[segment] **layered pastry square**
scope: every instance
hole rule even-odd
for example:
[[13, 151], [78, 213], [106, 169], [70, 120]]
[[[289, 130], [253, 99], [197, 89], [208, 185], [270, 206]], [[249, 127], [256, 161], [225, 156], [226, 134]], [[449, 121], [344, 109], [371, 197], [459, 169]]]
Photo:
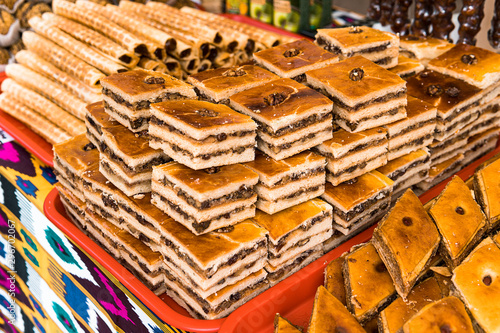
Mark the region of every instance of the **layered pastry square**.
[[174, 160], [193, 169], [202, 169], [225, 165], [247, 162], [254, 159], [254, 149], [257, 124], [248, 116], [241, 114], [224, 105], [200, 101], [192, 100], [188, 101], [173, 101], [154, 104], [151, 107], [151, 121], [149, 131], [151, 148], [161, 149]]
[[77, 198], [81, 201], [85, 201], [85, 198], [83, 194], [83, 185], [82, 176], [85, 171], [94, 166], [98, 165], [99, 161], [99, 152], [93, 144], [87, 139], [85, 134], [81, 134], [53, 146], [54, 160], [54, 169], [57, 180]]
[[121, 259], [120, 245], [117, 239], [117, 234], [123, 230], [90, 209], [86, 209], [85, 213], [86, 225], [86, 231], [88, 236], [102, 248], [104, 249], [117, 260]]
[[191, 99], [197, 99], [196, 94], [192, 86], [166, 74], [140, 69], [136, 69], [131, 71], [121, 73], [113, 74], [101, 80], [103, 98], [105, 111], [117, 121], [128, 128], [135, 133], [147, 131], [150, 117], [150, 104], [168, 100]]
[[193, 85], [196, 92], [200, 99], [211, 102], [229, 105], [229, 97], [235, 94], [266, 83], [279, 78], [278, 76], [261, 67], [253, 65], [244, 65], [228, 68], [223, 68], [213, 69], [194, 74], [188, 77], [187, 81]]
[[86, 131], [87, 139], [91, 142], [101, 151], [102, 132], [102, 128], [107, 127], [112, 127], [123, 126], [108, 114], [105, 111], [103, 101], [87, 105], [86, 109], [85, 119]]
[[315, 42], [316, 44], [333, 53], [340, 55], [344, 58], [352, 57], [357, 55], [361, 55], [367, 59], [383, 67], [388, 68], [394, 67], [398, 63], [399, 47], [399, 39], [397, 35], [387, 32], [365, 26], [353, 27], [327, 29], [318, 29]]
[[435, 277], [430, 277], [420, 283], [412, 289], [407, 298], [406, 303], [400, 296], [395, 300], [382, 311], [380, 313], [379, 317], [380, 327], [382, 328], [381, 332], [386, 333], [396, 333], [402, 328], [404, 324], [426, 305], [438, 300], [442, 298], [442, 291]]
[[281, 45], [254, 53], [254, 60], [260, 65], [283, 78], [290, 78], [300, 83], [306, 82], [305, 72], [310, 70], [324, 67], [330, 65], [339, 61], [339, 56], [327, 51], [308, 40], [304, 39], [299, 40]]
[[259, 181], [255, 188], [258, 198], [256, 205], [258, 209], [262, 210], [268, 214], [272, 214], [319, 196], [324, 192], [326, 159], [321, 156], [310, 151], [306, 151], [279, 161], [273, 159], [260, 151], [256, 151], [255, 160], [244, 164], [259, 175]]
[[496, 127], [482, 133], [477, 134], [468, 138], [466, 146], [464, 148], [464, 159], [461, 165], [467, 165], [475, 160], [488, 153], [494, 150], [497, 146], [499, 138], [500, 132], [500, 128]]
[[389, 272], [394, 282], [398, 294], [405, 300], [421, 274], [428, 269], [432, 258], [437, 251], [440, 243], [440, 235], [434, 224], [422, 205], [419, 199], [411, 190], [407, 190], [385, 217], [379, 223], [374, 231], [372, 241]]
[[156, 206], [197, 235], [205, 233], [220, 228], [227, 227], [251, 217], [255, 216], [255, 204], [257, 197], [254, 188], [258, 181], [259, 175], [241, 164], [237, 164], [204, 170], [193, 170], [175, 161], [153, 168], [152, 187], [152, 201]]
[[410, 35], [408, 36], [400, 36], [400, 54], [409, 58], [419, 60], [426, 67], [430, 60], [435, 58], [446, 52], [455, 46], [451, 43], [445, 40], [431, 37], [423, 37]]
[[327, 203], [320, 199], [313, 199], [294, 206], [272, 215], [266, 213], [258, 210], [253, 220], [260, 226], [268, 231], [268, 252], [266, 268], [271, 285], [275, 284], [289, 276], [319, 257], [323, 254], [321, 243], [328, 239], [332, 234], [332, 207]]
[[231, 106], [236, 110], [244, 114], [251, 116], [258, 125], [257, 134], [257, 148], [276, 160], [280, 160], [292, 156], [317, 145], [326, 140], [331, 138], [332, 128], [332, 102], [322, 94], [291, 79], [283, 78], [234, 95], [230, 97]]
[[407, 116], [403, 119], [385, 126], [388, 136], [388, 159], [389, 161], [430, 145], [434, 139], [434, 132], [436, 125], [437, 110], [434, 106], [412, 96], [408, 96], [408, 103], [406, 108]]
[[171, 160], [162, 150], [153, 149], [149, 145], [149, 139], [136, 135], [125, 127], [121, 126], [105, 127], [101, 127], [102, 137], [101, 135], [100, 171], [109, 181], [127, 195], [131, 196], [146, 193], [151, 191], [151, 178], [153, 166], [164, 164]]
[[474, 136], [483, 132], [487, 131], [491, 129], [500, 127], [500, 97], [497, 97], [483, 106], [479, 112], [479, 116], [476, 120], [465, 127], [461, 131], [461, 133], [467, 133], [468, 136]]
[[496, 332], [500, 330], [500, 323], [498, 320], [498, 314], [500, 310], [500, 290], [499, 285], [500, 267], [498, 264], [498, 259], [500, 255], [500, 248], [489, 238], [487, 238], [480, 243], [464, 261], [461, 265], [454, 269], [452, 279], [453, 287], [457, 295], [466, 306], [471, 315], [477, 327], [484, 332]]
[[437, 108], [437, 122], [435, 132], [435, 139], [442, 141], [454, 134], [467, 125], [477, 119], [479, 110], [479, 104], [483, 94], [480, 89], [465, 82], [430, 70], [425, 70], [419, 74], [408, 79], [407, 84], [408, 94], [429, 103]]
[[397, 294], [392, 279], [383, 262], [380, 258], [373, 244], [369, 242], [352, 248], [350, 253], [346, 256], [343, 266], [343, 273], [346, 291], [347, 307], [360, 323], [364, 324], [375, 317], [378, 313], [395, 299]]
[[478, 47], [466, 44], [457, 44], [456, 46], [429, 62], [428, 67], [430, 69], [466, 82], [481, 89], [497, 84], [500, 79], [500, 55], [494, 52]]
[[393, 190], [393, 181], [377, 171], [373, 171], [362, 175], [350, 181], [334, 186], [328, 183], [326, 185], [325, 192], [321, 197], [333, 206], [333, 227], [337, 230], [346, 235], [363, 227], [366, 227], [386, 213], [389, 208], [391, 200], [391, 194]]
[[274, 333], [300, 333], [301, 331], [294, 325], [277, 313], [274, 320]]
[[384, 166], [377, 169], [377, 171], [383, 174], [394, 182], [393, 187], [392, 202], [405, 192], [405, 190], [418, 183], [419, 183], [427, 178], [431, 166], [430, 163], [430, 155], [427, 149], [420, 149], [390, 161]]
[[421, 182], [415, 185], [416, 192], [420, 194], [428, 190], [438, 184], [444, 180], [457, 172], [461, 169], [464, 158], [463, 154], [459, 153], [451, 158], [435, 165], [431, 165], [428, 174], [427, 178]]
[[434, 202], [428, 211], [435, 223], [441, 236], [441, 243], [440, 252], [449, 267], [453, 268], [457, 267], [474, 247], [478, 244], [488, 227], [486, 218], [481, 209], [474, 199], [467, 185], [458, 176], [454, 176]]
[[346, 305], [346, 292], [344, 284], [343, 267], [345, 257], [347, 254], [346, 252], [339, 257], [333, 260], [329, 263], [325, 269], [324, 276], [324, 285], [327, 291], [337, 298], [343, 305]]
[[392, 72], [398, 75], [403, 79], [406, 79], [419, 73], [425, 69], [424, 65], [420, 61], [416, 59], [405, 56], [400, 54], [398, 58], [398, 63], [395, 67], [388, 69]]
[[487, 165], [485, 165], [478, 169], [474, 175], [474, 186], [475, 196], [478, 202], [481, 206], [488, 220], [490, 230], [495, 230], [500, 224], [500, 189], [498, 185], [500, 180], [500, 159], [497, 159]]
[[342, 129], [337, 130], [332, 133], [333, 138], [322, 143], [314, 148], [315, 151], [327, 158], [327, 181], [336, 186], [343, 182], [348, 181], [386, 164], [388, 147], [387, 132], [384, 128], [375, 128], [356, 133], [352, 133]]
[[86, 206], [85, 201], [82, 201], [69, 190], [60, 183], [57, 183], [53, 186], [57, 189], [62, 203], [68, 216], [72, 222], [82, 230], [86, 229], [85, 214]]
[[324, 286], [319, 286], [316, 293], [314, 300], [312, 313], [309, 324], [308, 333], [316, 333], [347, 330], [354, 333], [367, 333], [356, 319], [337, 298], [328, 292]]
[[431, 144], [427, 146], [431, 156], [431, 167], [439, 164], [456, 156], [465, 152], [465, 147], [467, 144], [469, 133], [465, 131], [461, 131], [449, 137], [442, 141], [435, 141]]
[[474, 328], [463, 303], [457, 298], [453, 296], [449, 296], [429, 304], [425, 306], [416, 314], [403, 325], [403, 333], [424, 332], [430, 332], [438, 328], [442, 331], [444, 330], [468, 333], [475, 332]]
[[167, 266], [165, 273], [165, 283], [167, 287], [167, 294], [196, 318], [213, 319], [225, 317], [236, 308], [270, 287], [266, 278], [267, 274], [263, 268], [266, 262], [267, 250], [267, 231], [248, 220], [229, 227], [198, 236], [172, 219], [166, 218], [161, 221], [162, 245], [161, 251], [164, 256], [164, 261]]
[[341, 127], [350, 132], [357, 132], [394, 122], [406, 117], [406, 82], [397, 75], [377, 65], [361, 56], [355, 56], [333, 65], [319, 69], [308, 71], [306, 75], [308, 84], [328, 96], [334, 102], [333, 111], [336, 121]]

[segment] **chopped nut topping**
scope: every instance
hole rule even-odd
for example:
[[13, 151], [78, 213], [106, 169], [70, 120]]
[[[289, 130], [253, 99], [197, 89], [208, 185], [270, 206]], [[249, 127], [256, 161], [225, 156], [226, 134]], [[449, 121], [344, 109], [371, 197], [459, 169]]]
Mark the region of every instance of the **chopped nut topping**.
[[462, 215], [466, 214], [465, 213], [464, 209], [462, 207], [458, 206], [455, 210], [457, 214]]
[[290, 49], [286, 51], [285, 51], [283, 55], [287, 58], [296, 56], [300, 54], [301, 53], [299, 49], [293, 48]]
[[271, 106], [275, 106], [283, 102], [286, 98], [286, 97], [284, 94], [280, 93], [273, 93], [264, 98], [264, 99], [267, 104]]
[[358, 26], [354, 26], [350, 28], [349, 33], [354, 34], [362, 33], [364, 31]]
[[215, 117], [219, 115], [219, 113], [213, 110], [209, 110], [209, 109], [202, 108], [202, 109], [197, 110], [194, 112], [203, 117]]
[[460, 93], [460, 89], [454, 86], [447, 88], [445, 92], [447, 95], [453, 98], [458, 97], [458, 96]]
[[355, 68], [349, 72], [349, 79], [353, 81], [360, 81], [364, 76], [364, 71], [360, 68]]
[[438, 96], [442, 94], [443, 92], [443, 90], [441, 86], [439, 85], [431, 85], [427, 87], [427, 94], [430, 96]]
[[228, 77], [237, 77], [242, 76], [248, 74], [242, 69], [240, 68], [236, 70], [230, 69], [224, 72], [222, 75]]
[[411, 218], [409, 217], [404, 217], [402, 220], [404, 225], [407, 226], [411, 226], [413, 223]]
[[165, 79], [162, 77], [147, 76], [144, 80], [145, 83], [148, 84], [163, 84], [165, 83]]
[[465, 54], [461, 57], [461, 61], [465, 64], [470, 65], [476, 65], [478, 61], [477, 57], [473, 54]]
[[486, 286], [490, 286], [492, 282], [492, 280], [491, 276], [488, 275], [484, 277], [482, 281], [483, 281], [483, 282]]
[[220, 171], [220, 167], [213, 167], [205, 169], [204, 170], [205, 172], [209, 174], [214, 174], [219, 172]]

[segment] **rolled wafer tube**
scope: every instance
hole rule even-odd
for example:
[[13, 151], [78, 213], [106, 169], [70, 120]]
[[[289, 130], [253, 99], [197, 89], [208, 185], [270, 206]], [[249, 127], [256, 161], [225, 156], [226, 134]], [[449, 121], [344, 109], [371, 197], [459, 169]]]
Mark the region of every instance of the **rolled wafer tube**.
[[248, 61], [249, 60], [248, 56], [245, 52], [241, 51], [234, 53], [235, 61], [236, 64], [241, 64]]
[[114, 59], [119, 63], [129, 68], [135, 67], [139, 61], [139, 57], [135, 55], [135, 53], [127, 50], [115, 42], [94, 30], [91, 29], [86, 26], [61, 16], [49, 12], [42, 14], [42, 18], [49, 24], [53, 25], [82, 42], [94, 47]]
[[18, 52], [15, 56], [17, 62], [37, 72], [62, 85], [72, 93], [81, 99], [88, 103], [93, 103], [102, 100], [101, 88], [93, 88], [78, 80], [58, 68], [29, 50], [23, 50]]
[[180, 79], [184, 81], [186, 81], [189, 76], [189, 73], [185, 72], [187, 71], [181, 70], [182, 71], [181, 76], [181, 78]]
[[[171, 17], [150, 7], [125, 0], [120, 2], [119, 7], [147, 17], [156, 21], [164, 26], [175, 30], [177, 35], [183, 36], [185, 38], [192, 41], [201, 51], [200, 56], [201, 58], [205, 58], [208, 56], [210, 43], [214, 43], [212, 41], [204, 36], [198, 37], [198, 30], [193, 34], [194, 29], [190, 26], [188, 27], [185, 21], [177, 21], [171, 20]], [[168, 33], [170, 33], [170, 30], [162, 29]]]
[[72, 76], [93, 87], [99, 85], [99, 80], [105, 77], [105, 74], [72, 54], [51, 41], [40, 35], [30, 31], [25, 31], [22, 36], [22, 39], [27, 49], [38, 55], [42, 58], [53, 64], [60, 69], [68, 73]]
[[52, 0], [52, 6], [54, 13], [72, 19], [89, 27], [90, 27], [118, 43], [128, 50], [140, 55], [144, 55], [151, 58], [155, 57], [150, 54], [147, 44], [134, 35], [95, 12], [89, 10], [84, 8], [78, 7], [75, 4], [65, 0]]
[[34, 91], [19, 84], [12, 79], [8, 78], [1, 85], [2, 92], [8, 94], [14, 99], [37, 112], [55, 124], [56, 124], [73, 136], [83, 133], [86, 131], [85, 123], [64, 110], [49, 100]]
[[167, 73], [167, 68], [165, 64], [161, 62], [147, 58], [143, 57], [139, 62], [137, 66], [145, 69], [163, 73]]
[[42, 137], [51, 144], [56, 144], [71, 138], [71, 135], [30, 108], [20, 103], [14, 99], [8, 94], [0, 94], [0, 108], [29, 127], [34, 132]]
[[212, 67], [212, 63], [211, 61], [207, 59], [202, 59], [204, 60], [201, 60], [198, 68], [198, 72], [201, 72], [210, 69]]
[[127, 71], [127, 68], [103, 56], [92, 49], [92, 48], [81, 42], [54, 26], [47, 25], [42, 18], [35, 16], [29, 20], [30, 26], [38, 33], [57, 44], [91, 65], [108, 75]]
[[56, 104], [76, 117], [83, 120], [85, 116], [86, 108], [87, 103], [86, 103], [79, 99], [54, 81], [52, 81], [20, 64], [9, 64], [6, 68], [7, 76], [26, 87], [35, 91]]
[[184, 61], [180, 61], [181, 67], [183, 70], [190, 74], [198, 73], [197, 72], [200, 64], [200, 59], [198, 58], [194, 58], [189, 60]]
[[[211, 42], [214, 46], [223, 47], [224, 43], [224, 37], [217, 29], [213, 29], [207, 26], [203, 21], [199, 20], [189, 20], [189, 29], [192, 29], [192, 31], [196, 31], [196, 35]], [[145, 5], [163, 14], [164, 16], [170, 20], [170, 25], [173, 27], [179, 27], [186, 28], [186, 18], [179, 9], [168, 5], [163, 3], [151, 1]]]
[[215, 58], [213, 63], [215, 68], [221, 67], [229, 61], [230, 61], [231, 54], [227, 52], [219, 52], [219, 53], [216, 58]]

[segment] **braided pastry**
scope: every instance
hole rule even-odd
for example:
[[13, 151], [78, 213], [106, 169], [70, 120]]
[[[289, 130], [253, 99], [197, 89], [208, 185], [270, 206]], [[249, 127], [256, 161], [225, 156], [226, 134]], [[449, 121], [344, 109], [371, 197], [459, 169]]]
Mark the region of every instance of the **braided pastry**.
[[491, 23], [491, 28], [488, 32], [488, 39], [492, 47], [497, 48], [500, 46], [500, 0], [496, 0], [495, 3], [495, 10]]
[[430, 32], [431, 22], [431, 16], [433, 8], [431, 0], [416, 0], [415, 5], [415, 18], [413, 24], [411, 28], [411, 33], [416, 36], [424, 37], [429, 36]]
[[484, 6], [485, 0], [464, 0], [462, 9], [458, 18], [460, 23], [459, 32], [458, 30], [459, 36], [458, 43], [462, 43], [466, 44], [475, 45], [476, 41], [475, 37], [479, 31], [481, 26], [481, 23], [484, 17]]
[[379, 20], [382, 25], [386, 25], [388, 24], [391, 17], [392, 12], [395, 0], [380, 0], [380, 7], [381, 11], [380, 20]]
[[436, 38], [449, 40], [451, 43], [450, 35], [454, 28], [454, 25], [452, 21], [452, 14], [456, 7], [456, 0], [434, 0], [434, 10], [433, 14], [431, 18], [432, 26], [432, 36]]
[[393, 31], [402, 35], [409, 35], [410, 21], [408, 15], [408, 10], [411, 5], [413, 0], [396, 0], [394, 5], [392, 14], [391, 19], [391, 27]]
[[367, 17], [374, 20], [379, 20], [381, 15], [381, 0], [371, 0], [367, 12]]

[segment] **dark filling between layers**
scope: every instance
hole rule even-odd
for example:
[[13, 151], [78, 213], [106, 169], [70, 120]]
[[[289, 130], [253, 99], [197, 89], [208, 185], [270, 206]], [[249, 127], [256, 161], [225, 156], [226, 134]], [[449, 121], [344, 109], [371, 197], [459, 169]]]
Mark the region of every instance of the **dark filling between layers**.
[[404, 129], [392, 136], [389, 136], [389, 139], [393, 139], [400, 136], [408, 133], [412, 131], [423, 127], [429, 124], [435, 123], [435, 118], [432, 118], [412, 125], [404, 128]]
[[369, 142], [358, 145], [351, 149], [345, 154], [338, 157], [335, 157], [332, 153], [323, 151], [323, 150], [320, 151], [319, 149], [315, 148], [314, 149], [317, 153], [327, 158], [335, 160], [338, 160], [347, 156], [366, 149], [371, 147], [375, 147], [380, 145], [381, 144], [386, 141], [386, 140], [385, 136], [384, 138], [376, 140], [369, 141]]
[[[378, 46], [372, 47], [371, 47], [354, 52], [350, 52], [344, 55], [347, 57], [351, 57], [357, 54], [363, 54], [376, 52], [380, 52], [385, 50], [389, 47], [391, 43], [389, 42]], [[326, 50], [335, 54], [342, 54], [342, 50], [338, 46], [334, 45], [324, 38], [325, 37], [319, 36], [316, 40], [319, 46], [323, 47]]]
[[[205, 270], [201, 269], [185, 252], [179, 250], [179, 247], [166, 238], [165, 241], [165, 245], [173, 251], [175, 252], [179, 259], [185, 262], [194, 270], [200, 275], [207, 279], [209, 279], [218, 271], [228, 266], [230, 266], [243, 259], [252, 253], [257, 252], [262, 248], [267, 248], [267, 243], [265, 239], [258, 242], [252, 246], [248, 248], [243, 249], [235, 254], [225, 261], [221, 263], [221, 265], [217, 266], [217, 270], [213, 272], [209, 272], [212, 268]], [[224, 283], [224, 281], [222, 282], [219, 281], [219, 283]]]
[[169, 162], [171, 159], [167, 156], [157, 156], [142, 164], [132, 167], [125, 163], [123, 159], [115, 154], [110, 147], [103, 142], [100, 146], [101, 146], [101, 151], [106, 154], [109, 159], [120, 165], [120, 167], [130, 173], [134, 173], [135, 174], [150, 171], [152, 171], [152, 167]]
[[299, 75], [298, 75], [292, 78], [292, 80], [294, 80], [298, 82], [299, 83], [307, 82], [306, 81], [306, 74], [304, 73]]
[[127, 251], [128, 254], [130, 258], [140, 266], [140, 268], [147, 274], [152, 276], [150, 277], [155, 277], [163, 271], [163, 270], [161, 267], [159, 268], [155, 271], [151, 271], [151, 270], [145, 263], [141, 262], [137, 256]]
[[358, 111], [374, 104], [381, 103], [385, 103], [390, 101], [394, 99], [401, 98], [407, 94], [406, 88], [394, 93], [390, 93], [380, 97], [364, 102], [357, 104], [353, 107], [347, 105], [340, 100], [334, 96], [331, 96], [325, 89], [319, 88], [318, 91], [324, 94], [330, 98], [336, 106], [337, 106], [350, 112]]
[[381, 66], [386, 65], [391, 62], [394, 57], [387, 57], [380, 59], [374, 62], [376, 64]]
[[246, 207], [239, 207], [231, 211], [202, 222], [196, 222], [196, 219], [191, 215], [185, 212], [177, 205], [166, 198], [156, 193], [159, 199], [164, 202], [170, 206], [170, 208], [182, 216], [185, 220], [190, 221], [193, 228], [196, 232], [200, 233], [209, 228], [210, 224], [214, 221], [224, 218], [226, 219], [230, 219], [232, 215], [240, 212], [248, 208], [254, 207], [252, 206]]
[[191, 206], [199, 210], [203, 210], [207, 209], [230, 202], [238, 201], [247, 199], [251, 197], [255, 194], [254, 188], [253, 186], [241, 185], [237, 191], [233, 192], [218, 198], [206, 200], [202, 202], [200, 202], [181, 189], [175, 189], [175, 184], [171, 182], [164, 177], [161, 181], [162, 185], [169, 187], [172, 191], [177, 192], [177, 196], [182, 199]]
[[360, 123], [362, 123], [368, 121], [377, 119], [386, 116], [394, 116], [398, 114], [400, 110], [406, 108], [404, 107], [398, 107], [385, 112], [371, 116], [366, 117], [353, 122], [350, 121], [338, 115], [334, 116], [334, 120], [343, 120], [346, 126], [352, 131], [356, 130]]
[[236, 148], [231, 148], [223, 151], [219, 151], [214, 153], [208, 154], [204, 154], [195, 156], [190, 152], [179, 147], [179, 146], [170, 143], [160, 138], [151, 135], [151, 140], [157, 142], [168, 144], [174, 152], [180, 153], [188, 156], [192, 159], [196, 158], [200, 158], [204, 160], [209, 160], [210, 158], [219, 156], [232, 153], [237, 154], [242, 154], [246, 149], [250, 148], [250, 149], [254, 147], [254, 145], [241, 146]]
[[422, 164], [429, 162], [430, 158], [430, 156], [426, 156], [425, 159], [418, 160], [413, 162], [409, 165], [401, 169], [396, 170], [392, 173], [388, 175], [388, 179], [389, 178], [395, 182], [396, 181], [404, 175], [410, 169], [412, 169]]
[[135, 103], [131, 103], [115, 93], [108, 89], [103, 87], [102, 93], [107, 96], [114, 100], [117, 104], [123, 105], [130, 109], [134, 111], [144, 110], [149, 109], [150, 105], [151, 104], [169, 100], [180, 100], [189, 99], [188, 97], [184, 96], [179, 93], [172, 93], [166, 92], [162, 93], [157, 97], [151, 100], [143, 100]]
[[70, 200], [64, 195], [60, 193], [59, 192], [60, 197], [64, 202], [64, 203], [76, 212], [81, 218], [85, 218], [85, 210], [82, 210], [78, 207]]
[[[393, 189], [393, 193], [396, 193], [405, 185], [406, 181], [404, 181], [395, 185]], [[428, 176], [428, 174], [429, 170], [423, 170], [417, 173], [421, 178], [422, 179]]]
[[229, 98], [226, 98], [219, 101], [217, 101], [203, 93], [199, 88], [195, 87], [194, 88], [195, 92], [201, 101], [206, 101], [217, 104], [222, 104], [228, 106], [230, 105], [230, 101]]
[[[272, 242], [268, 242], [268, 244], [269, 248], [273, 248], [276, 252], [279, 252], [283, 247], [286, 244], [287, 240], [291, 234], [293, 234], [295, 230], [300, 230], [304, 232], [306, 232], [311, 229], [314, 225], [321, 222], [325, 219], [329, 217], [330, 217], [330, 212], [322, 212], [321, 215], [313, 217], [313, 218], [308, 221], [304, 224], [282, 236], [276, 245], [275, 246]], [[303, 243], [301, 246], [304, 245]]]
[[129, 116], [122, 113], [118, 111], [114, 108], [109, 105], [105, 100], [104, 103], [104, 107], [121, 118], [128, 122], [130, 126], [133, 130], [140, 128], [145, 124], [149, 122], [149, 117], [143, 117], [135, 119], [131, 119]]
[[157, 230], [153, 224], [145, 219], [142, 215], [135, 211], [129, 206], [118, 202], [119, 207], [121, 208], [131, 215], [142, 225], [150, 228], [156, 231]]
[[[161, 281], [154, 285], [141, 274], [141, 272], [137, 272], [137, 270], [129, 263], [124, 259], [122, 258], [118, 261], [126, 268], [136, 277], [144, 284], [145, 284], [147, 288], [154, 292], [154, 290], [159, 288], [159, 287], [163, 286], [164, 282], [162, 281]], [[158, 272], [154, 277], [155, 277], [162, 272]], [[141, 264], [139, 262], [139, 266], [142, 268]]]
[[437, 119], [442, 122], [449, 122], [465, 111], [474, 107], [476, 107], [479, 105], [479, 101], [476, 101], [476, 102], [469, 104], [465, 106], [460, 109], [456, 110], [450, 115], [444, 119], [443, 119], [438, 112], [437, 116]]
[[191, 139], [201, 143], [208, 141], [208, 143], [215, 141], [221, 142], [225, 140], [229, 137], [244, 137], [248, 135], [252, 135], [256, 132], [252, 131], [239, 131], [231, 133], [220, 133], [216, 135], [211, 135], [202, 140], [198, 140], [191, 137], [180, 130], [169, 124], [159, 119], [154, 116], [151, 116], [150, 123], [166, 128], [170, 131], [181, 135], [189, 137]]
[[[471, 114], [469, 115], [460, 121], [459, 121], [455, 123], [449, 127], [445, 128], [444, 131], [446, 133], [452, 131], [457, 128], [460, 124], [468, 124], [472, 118], [472, 116], [475, 114]], [[436, 127], [435, 132], [439, 134], [442, 133], [444, 132]]]
[[[280, 201], [292, 199], [308, 193], [318, 191], [321, 185], [316, 186], [307, 188], [301, 188], [295, 192], [291, 194], [280, 197], [272, 201], [275, 203]], [[269, 201], [267, 199], [260, 197], [259, 200], [265, 201]]]
[[391, 152], [395, 152], [403, 149], [407, 147], [416, 146], [422, 145], [424, 142], [425, 141], [429, 139], [434, 136], [432, 134], [428, 134], [424, 136], [416, 139], [410, 142], [405, 143], [390, 151]]
[[259, 185], [269, 189], [270, 189], [288, 184], [288, 183], [292, 182], [311, 177], [313, 177], [325, 172], [325, 167], [321, 166], [314, 169], [310, 169], [305, 171], [288, 175], [282, 178], [270, 186], [268, 186], [261, 181]]
[[349, 221], [356, 217], [367, 209], [371, 207], [384, 199], [390, 195], [391, 191], [389, 190], [384, 190], [379, 193], [373, 197], [357, 205], [348, 211], [347, 213], [340, 209], [336, 205], [332, 205], [335, 214], [345, 221]]
[[399, 76], [404, 80], [406, 80], [411, 77], [417, 74], [416, 70], [409, 72], [405, 74]]
[[278, 280], [284, 276], [289, 272], [295, 268], [297, 266], [301, 265], [313, 252], [312, 248], [311, 250], [305, 251], [290, 264], [274, 272], [268, 272], [268, 278], [271, 280]]
[[150, 179], [148, 180], [141, 180], [133, 182], [129, 182], [118, 174], [114, 172], [110, 165], [106, 162], [101, 160], [100, 162], [100, 166], [101, 166], [110, 174], [115, 176], [121, 180], [124, 184], [125, 186], [130, 187], [144, 185], [149, 185], [151, 181]]
[[345, 173], [352, 173], [358, 169], [364, 169], [368, 164], [369, 163], [382, 156], [384, 155], [380, 155], [360, 163], [343, 170], [338, 172], [339, 173], [334, 173], [330, 172], [330, 174], [334, 177], [339, 177]]
[[94, 128], [99, 135], [102, 135], [102, 131], [101, 126], [96, 123], [92, 117], [88, 114], [87, 113], [85, 117], [88, 122], [92, 128]]
[[74, 185], [83, 180], [75, 174], [67, 167], [63, 164], [62, 165], [61, 160], [58, 155], [55, 155], [54, 157], [55, 161], [55, 165], [56, 164], [64, 170], [65, 174], [66, 175], [62, 175], [57, 169], [54, 169], [54, 171], [55, 175], [64, 179], [65, 179], [74, 190], [79, 191]]
[[299, 143], [304, 143], [316, 137], [316, 134], [321, 133], [326, 131], [327, 132], [332, 131], [332, 127], [330, 127], [323, 130], [321, 130], [315, 133], [311, 133], [306, 136], [299, 139], [295, 141], [283, 144], [276, 146], [269, 143], [259, 138], [259, 141], [268, 147], [268, 149], [269, 149], [276, 154], [280, 153], [283, 150], [290, 149], [294, 144]]
[[314, 114], [308, 117], [287, 126], [276, 131], [274, 131], [271, 127], [264, 123], [259, 121], [255, 120], [258, 125], [258, 130], [274, 138], [280, 137], [287, 134], [297, 131], [304, 128], [324, 121], [328, 119], [332, 118], [332, 115], [329, 111], [328, 113], [318, 114]]

